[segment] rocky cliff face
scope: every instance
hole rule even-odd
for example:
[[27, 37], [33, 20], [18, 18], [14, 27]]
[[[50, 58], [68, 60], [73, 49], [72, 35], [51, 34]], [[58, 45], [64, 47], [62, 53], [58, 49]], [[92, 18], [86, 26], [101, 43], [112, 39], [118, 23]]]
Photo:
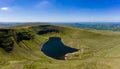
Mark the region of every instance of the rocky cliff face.
[[14, 45], [14, 41], [12, 37], [13, 35], [13, 30], [7, 29], [0, 29], [0, 47], [2, 48], [7, 52], [13, 51], [12, 50]]
[[13, 50], [15, 42], [16, 43], [18, 43], [22, 41], [23, 40], [30, 40], [34, 39], [34, 35], [41, 35], [54, 32], [57, 33], [61, 32], [60, 31], [59, 27], [50, 25], [40, 25], [38, 26], [32, 26], [25, 28], [27, 27], [23, 28], [25, 27], [22, 27], [18, 29], [14, 28], [15, 29], [0, 29], [0, 48], [2, 48], [7, 52], [11, 52]]
[[29, 40], [34, 38], [34, 36], [28, 32], [23, 32], [25, 31], [19, 32], [14, 31], [16, 30], [10, 29], [0, 29], [0, 47], [2, 48], [7, 52], [11, 52], [12, 51], [14, 47], [14, 43], [16, 42], [17, 43], [23, 40]]

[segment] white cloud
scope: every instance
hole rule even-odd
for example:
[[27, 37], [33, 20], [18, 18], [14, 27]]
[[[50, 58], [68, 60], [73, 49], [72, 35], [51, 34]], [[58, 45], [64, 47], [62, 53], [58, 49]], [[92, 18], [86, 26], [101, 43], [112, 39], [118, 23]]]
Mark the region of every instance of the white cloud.
[[45, 8], [51, 6], [52, 4], [50, 0], [42, 0], [42, 2], [41, 0], [39, 4], [37, 4], [38, 9], [39, 8]]
[[1, 7], [0, 10], [5, 11], [9, 10], [9, 8], [7, 7]]

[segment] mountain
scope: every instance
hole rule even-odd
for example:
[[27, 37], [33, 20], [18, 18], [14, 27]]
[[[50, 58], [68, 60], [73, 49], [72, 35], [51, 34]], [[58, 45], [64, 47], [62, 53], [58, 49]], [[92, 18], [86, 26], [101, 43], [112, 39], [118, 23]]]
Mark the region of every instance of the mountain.
[[120, 31], [120, 22], [79, 22], [77, 23], [56, 23], [59, 25], [63, 25], [75, 27], [87, 29], [101, 30], [105, 30], [116, 31]]
[[[0, 31], [0, 69], [119, 69], [120, 59], [120, 32], [106, 31], [102, 31], [86, 29], [64, 26], [53, 25], [49, 25], [45, 24], [47, 25], [24, 25], [15, 27], [5, 28], [1, 28]], [[60, 59], [54, 59], [52, 56], [51, 58], [51, 54], [56, 57]], [[67, 60], [64, 60], [64, 56], [65, 58], [67, 53]], [[47, 53], [50, 52], [50, 55]], [[57, 55], [53, 54], [56, 53]], [[73, 50], [75, 51], [70, 51]], [[63, 55], [58, 55], [61, 54]]]

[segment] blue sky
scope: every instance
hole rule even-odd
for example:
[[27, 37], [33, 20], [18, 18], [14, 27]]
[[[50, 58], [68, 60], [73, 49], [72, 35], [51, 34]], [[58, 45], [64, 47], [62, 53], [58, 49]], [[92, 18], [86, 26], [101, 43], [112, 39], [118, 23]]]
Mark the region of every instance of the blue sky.
[[120, 22], [120, 0], [0, 0], [0, 22]]

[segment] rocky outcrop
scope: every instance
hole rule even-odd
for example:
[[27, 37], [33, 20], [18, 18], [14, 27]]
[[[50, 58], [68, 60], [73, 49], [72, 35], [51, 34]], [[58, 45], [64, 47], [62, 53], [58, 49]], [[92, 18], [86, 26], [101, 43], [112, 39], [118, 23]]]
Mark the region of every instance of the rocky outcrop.
[[17, 32], [12, 29], [0, 29], [0, 47], [2, 48], [7, 52], [11, 52], [12, 51], [14, 47], [14, 43], [16, 42], [17, 43], [23, 40], [30, 40], [34, 38], [34, 35], [30, 34], [32, 33], [21, 31], [23, 32]]
[[23, 40], [30, 40], [34, 38], [34, 35], [28, 32], [18, 32], [16, 35], [17, 39], [16, 37], [17, 42], [19, 42]]
[[13, 30], [7, 29], [0, 29], [0, 47], [2, 48], [7, 52], [8, 52], [12, 51], [14, 44], [13, 37], [12, 39], [13, 33], [12, 34]]

